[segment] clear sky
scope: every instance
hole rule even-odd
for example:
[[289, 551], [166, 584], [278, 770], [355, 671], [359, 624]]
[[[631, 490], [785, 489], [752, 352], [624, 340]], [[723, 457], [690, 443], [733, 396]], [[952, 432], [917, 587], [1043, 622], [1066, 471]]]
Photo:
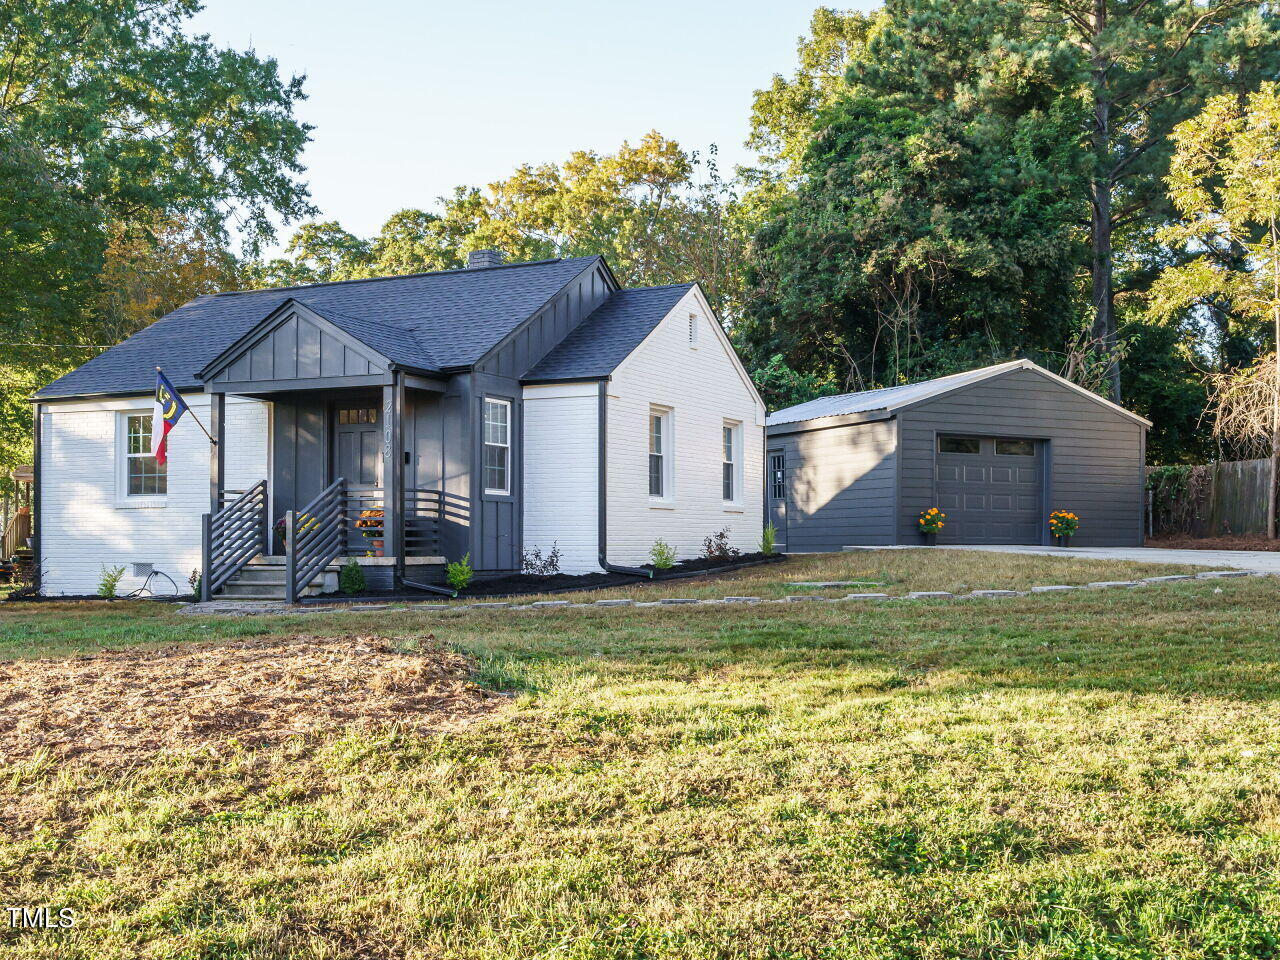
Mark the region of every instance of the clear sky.
[[[556, 161], [583, 147], [606, 153], [654, 128], [691, 150], [718, 144], [725, 169], [751, 158], [745, 147], [752, 91], [794, 68], [796, 39], [805, 32], [817, 0], [655, 0], [644, 5], [578, 0], [435, 2], [395, 0], [208, 0], [190, 29], [210, 34], [217, 43], [277, 58], [284, 73], [305, 74], [308, 97], [298, 114], [316, 128], [304, 157], [314, 201], [323, 214], [359, 234], [372, 235], [393, 210], [408, 206], [428, 207], [458, 184], [482, 185], [509, 173], [518, 163]], [[837, 5], [866, 8], [865, 1]]]

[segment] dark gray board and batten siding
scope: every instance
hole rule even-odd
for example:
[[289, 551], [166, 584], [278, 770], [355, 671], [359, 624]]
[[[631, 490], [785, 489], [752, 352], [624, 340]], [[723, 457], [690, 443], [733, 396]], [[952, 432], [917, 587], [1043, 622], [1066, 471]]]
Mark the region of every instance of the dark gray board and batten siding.
[[385, 365], [362, 350], [347, 337], [325, 329], [297, 311], [291, 311], [274, 328], [227, 360], [222, 368], [214, 373], [211, 382], [214, 391], [229, 383], [264, 383], [270, 381], [283, 381], [362, 377], [385, 374]]
[[[522, 548], [522, 386], [519, 379], [618, 289], [606, 265], [598, 260], [550, 299], [533, 316], [480, 359], [473, 369], [448, 376], [442, 395], [408, 388], [404, 432], [407, 487], [444, 490], [446, 517], [441, 529], [441, 551], [451, 560], [469, 553], [476, 571], [507, 571], [520, 568]], [[361, 351], [348, 335], [310, 318], [301, 306], [228, 358], [209, 384], [211, 389], [251, 385], [269, 393], [277, 408], [273, 420], [273, 516], [306, 503], [333, 479], [328, 440], [332, 402], [349, 400], [390, 376], [383, 363]], [[483, 486], [483, 403], [486, 395], [512, 403], [509, 494], [486, 493]], [[288, 391], [296, 381], [308, 381], [306, 392]]]
[[[459, 449], [471, 449], [472, 469], [466, 494], [475, 506], [469, 546], [473, 567], [478, 571], [507, 571], [520, 568], [523, 554], [522, 529], [523, 404], [521, 378], [616, 290], [618, 286], [602, 260], [583, 272], [542, 307], [527, 322], [494, 347], [473, 369], [462, 408], [467, 413], [460, 418]], [[486, 493], [483, 480], [483, 406], [485, 397], [511, 402], [509, 494]]]
[[1072, 542], [1080, 546], [1129, 546], [1142, 544], [1145, 429], [1140, 423], [1034, 371], [1017, 369], [900, 410], [900, 485], [899, 536], [905, 544], [919, 539], [917, 521], [920, 512], [936, 504], [934, 461], [938, 434], [968, 434], [982, 436], [1037, 439], [1047, 442], [1041, 543], [1050, 543], [1046, 514], [1053, 509], [1067, 509], [1081, 516], [1081, 529]]

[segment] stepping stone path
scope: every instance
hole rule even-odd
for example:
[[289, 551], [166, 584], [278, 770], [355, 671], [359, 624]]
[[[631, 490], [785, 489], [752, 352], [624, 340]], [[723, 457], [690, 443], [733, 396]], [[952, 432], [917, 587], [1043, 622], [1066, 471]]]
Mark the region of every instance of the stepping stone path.
[[[384, 605], [375, 601], [356, 601], [348, 608], [315, 605], [291, 606], [281, 601], [217, 601], [185, 604], [178, 612], [184, 615], [244, 616], [321, 614], [335, 612], [374, 612], [427, 611], [463, 614], [473, 610], [518, 612], [540, 610], [614, 608], [648, 608], [679, 605], [782, 604], [801, 602], [826, 602], [865, 601], [874, 602], [934, 599], [1000, 598], [1025, 596], [1027, 591], [982, 589], [961, 596], [943, 591], [914, 591], [900, 597], [881, 593], [849, 593], [840, 598], [810, 594], [768, 598], [752, 596], [727, 596], [721, 599], [681, 598], [675, 597], [649, 601], [638, 601], [628, 598], [614, 598], [574, 603], [567, 600], [546, 600], [520, 605], [502, 601], [485, 601], [468, 604], [424, 603]], [[1270, 575], [1259, 571], [1239, 570], [1220, 570], [1188, 574], [1157, 576], [1134, 581], [1098, 581], [1083, 585], [1050, 584], [1030, 586], [1030, 593], [1037, 594], [1096, 589], [1127, 588], [1195, 580], [1211, 580]], [[836, 586], [863, 583], [859, 581], [831, 581], [792, 584], [796, 586]]]
[[851, 587], [856, 586], [877, 586], [882, 585], [878, 582], [866, 581], [794, 581], [790, 584], [797, 587], [818, 588]]

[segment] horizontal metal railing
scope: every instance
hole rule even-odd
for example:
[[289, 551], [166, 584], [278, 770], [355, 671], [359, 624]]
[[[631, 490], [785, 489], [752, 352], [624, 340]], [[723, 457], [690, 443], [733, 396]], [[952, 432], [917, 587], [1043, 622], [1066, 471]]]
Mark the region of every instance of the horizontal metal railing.
[[286, 601], [293, 603], [315, 576], [345, 552], [347, 526], [345, 512], [345, 480], [339, 477], [300, 511], [287, 511], [285, 515], [286, 553]]
[[[468, 500], [436, 489], [408, 488], [404, 497], [404, 555], [410, 557], [439, 556], [441, 551], [441, 532], [443, 524], [450, 522], [466, 522], [470, 516]], [[348, 555], [391, 555], [394, 551], [386, 540], [387, 528], [385, 495], [382, 488], [348, 488], [346, 495], [345, 514], [347, 521], [347, 537], [346, 550]]]
[[202, 570], [201, 587], [202, 599], [207, 600], [252, 559], [267, 550], [267, 480], [261, 480], [216, 513], [205, 513], [202, 518]]

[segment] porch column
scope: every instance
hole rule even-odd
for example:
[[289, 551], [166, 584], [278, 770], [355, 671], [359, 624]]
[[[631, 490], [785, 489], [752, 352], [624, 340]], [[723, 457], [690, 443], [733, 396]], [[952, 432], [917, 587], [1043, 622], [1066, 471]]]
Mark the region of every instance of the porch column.
[[392, 370], [392, 384], [383, 387], [383, 449], [384, 533], [387, 547], [394, 560], [394, 583], [398, 586], [405, 575], [405, 536], [404, 513], [405, 487], [403, 424], [405, 405], [405, 391], [402, 371]]
[[215, 442], [210, 445], [210, 513], [215, 514], [221, 510], [225, 484], [225, 394], [220, 392], [210, 393], [209, 431]]

